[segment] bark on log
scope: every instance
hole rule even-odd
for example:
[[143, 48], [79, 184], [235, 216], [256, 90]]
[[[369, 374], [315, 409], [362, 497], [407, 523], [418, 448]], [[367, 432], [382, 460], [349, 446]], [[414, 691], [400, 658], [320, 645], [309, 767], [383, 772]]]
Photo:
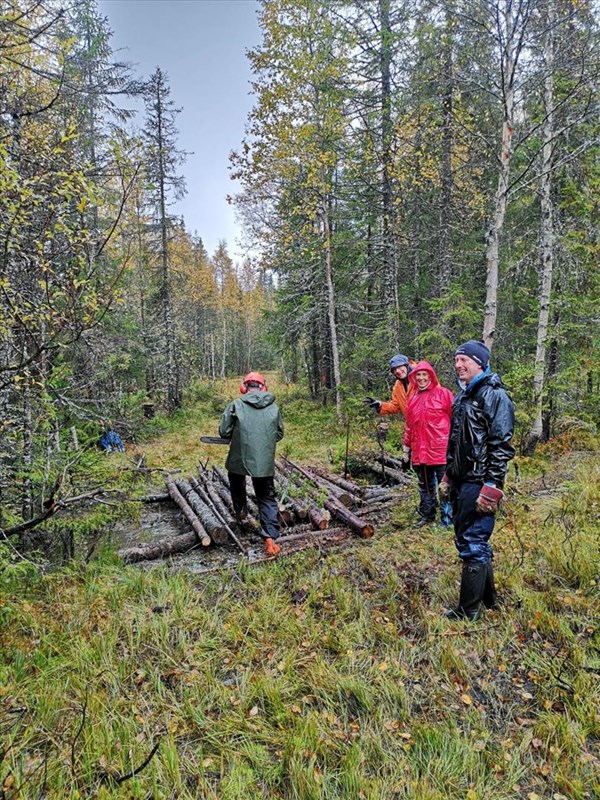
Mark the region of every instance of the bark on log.
[[360, 504], [360, 498], [337, 486], [322, 476], [316, 477], [315, 475], [314, 479], [317, 486], [323, 488], [330, 496], [334, 497], [345, 506], [349, 508], [356, 504]]
[[218, 480], [214, 482], [214, 487], [221, 499], [229, 510], [231, 514], [234, 514], [233, 502], [229, 491], [227, 487]]
[[183, 496], [174, 482], [169, 482], [167, 486], [169, 494], [175, 503], [176, 503], [191, 526], [200, 543], [204, 546], [210, 545], [211, 541], [211, 537], [209, 533]]
[[[195, 520], [199, 522], [205, 531], [216, 544], [225, 544], [228, 540], [228, 534], [226, 529], [217, 519], [209, 507], [197, 494], [193, 500], [194, 506], [194, 511], [188, 506], [190, 512]], [[178, 485], [182, 485], [190, 488], [186, 490], [187, 494], [194, 491], [187, 481], [178, 481], [177, 484], [171, 482], [168, 485], [169, 492], [175, 501], [179, 503], [174, 495], [173, 490], [178, 493], [185, 504], [186, 501], [181, 496]], [[190, 523], [194, 526], [192, 521], [184, 511]]]
[[203, 489], [206, 496], [209, 507], [213, 507], [223, 519], [226, 524], [230, 527], [235, 526], [235, 520], [233, 512], [229, 510], [227, 505], [220, 496], [211, 480], [204, 476], [204, 480], [201, 485], [193, 476], [189, 476], [190, 483], [196, 492], [200, 494], [200, 489]]
[[384, 496], [389, 496], [390, 492], [396, 491], [396, 489], [389, 487], [375, 487], [366, 490], [364, 496], [365, 501], [367, 503], [376, 498], [380, 498]]
[[[188, 481], [182, 480], [177, 480], [175, 483], [180, 492], [185, 498], [198, 518], [202, 520], [202, 517], [206, 515], [206, 506], [207, 504], [204, 498], [197, 493]], [[209, 509], [212, 513], [212, 510], [209, 505]]]
[[365, 462], [364, 466], [379, 477], [384, 477], [389, 480], [390, 479], [399, 484], [404, 485], [409, 485], [412, 483], [411, 479], [402, 472], [401, 471], [388, 466], [385, 467], [385, 472], [380, 462]]
[[[216, 517], [218, 521], [224, 525], [227, 532], [228, 537], [233, 540], [243, 554], [248, 555], [247, 550], [238, 538], [233, 530], [235, 523], [233, 519], [229, 514], [226, 508], [223, 508], [225, 516], [221, 513], [222, 504], [216, 492], [211, 492], [211, 486], [208, 480], [205, 485], [206, 492], [203, 488], [193, 476], [190, 476], [190, 481], [196, 492], [202, 492], [202, 495], [206, 497], [208, 492], [208, 498], [212, 501], [214, 495], [218, 503], [207, 503], [208, 507]], [[231, 524], [228, 523], [231, 518]]]
[[[354, 531], [364, 538], [369, 538], [373, 536], [375, 532], [374, 527], [368, 522], [358, 517], [354, 514], [334, 497], [331, 497], [324, 502], [324, 506], [331, 514], [340, 519]], [[314, 485], [315, 479], [308, 471], [286, 458], [286, 463], [306, 477]]]
[[150, 544], [145, 544], [120, 550], [118, 553], [125, 563], [135, 563], [146, 560], [154, 560], [167, 557], [176, 554], [188, 552], [200, 546], [201, 544], [195, 531], [163, 539]]
[[358, 497], [362, 497], [367, 487], [362, 487], [357, 484], [342, 477], [329, 472], [321, 467], [312, 465], [311, 470], [321, 477], [343, 489], [347, 492]]

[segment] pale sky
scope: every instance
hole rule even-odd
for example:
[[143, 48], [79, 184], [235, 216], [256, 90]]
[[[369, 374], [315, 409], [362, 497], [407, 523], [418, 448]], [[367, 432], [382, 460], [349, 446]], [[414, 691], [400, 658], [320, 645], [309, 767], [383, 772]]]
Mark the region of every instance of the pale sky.
[[181, 170], [186, 179], [187, 196], [170, 209], [184, 218], [187, 230], [200, 236], [209, 254], [213, 253], [219, 241], [225, 238], [231, 256], [240, 261], [244, 254], [235, 242], [240, 233], [234, 219], [234, 210], [226, 201], [226, 195], [235, 192], [236, 186], [228, 177], [228, 154], [233, 149], [238, 149], [243, 138], [245, 121], [253, 103], [250, 86], [251, 72], [245, 52], [260, 43], [260, 31], [257, 19], [258, 3], [254, 0], [98, 0], [99, 11], [107, 17], [113, 33], [112, 45], [116, 59], [131, 62], [139, 77], [148, 78], [158, 66], [168, 75], [173, 103], [182, 110], [177, 118], [180, 149], [191, 152]]

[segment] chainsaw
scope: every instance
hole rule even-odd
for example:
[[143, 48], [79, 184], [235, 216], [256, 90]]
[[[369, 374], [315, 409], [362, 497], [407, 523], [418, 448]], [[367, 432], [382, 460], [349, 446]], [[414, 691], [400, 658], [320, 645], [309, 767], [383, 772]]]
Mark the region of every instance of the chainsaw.
[[204, 443], [218, 445], [231, 445], [231, 439], [224, 438], [215, 436], [201, 436], [200, 441]]

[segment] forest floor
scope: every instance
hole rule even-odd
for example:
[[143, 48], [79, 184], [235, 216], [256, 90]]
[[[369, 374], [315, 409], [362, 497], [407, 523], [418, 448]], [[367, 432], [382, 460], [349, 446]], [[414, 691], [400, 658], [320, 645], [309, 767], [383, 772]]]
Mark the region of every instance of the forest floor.
[[[113, 798], [299, 799], [531, 800], [600, 798], [600, 642], [598, 637], [600, 486], [598, 452], [561, 439], [533, 459], [517, 458], [508, 485], [509, 498], [494, 534], [497, 581], [502, 607], [473, 624], [447, 622], [442, 610], [456, 600], [460, 570], [448, 532], [438, 527], [414, 529], [416, 490], [394, 509], [371, 540], [353, 538], [334, 548], [308, 550], [254, 565], [242, 559], [206, 575], [122, 566], [110, 545], [100, 547], [92, 560], [48, 573], [28, 567], [4, 569], [0, 610], [0, 798]], [[341, 465], [345, 454], [345, 431], [336, 425], [332, 412], [282, 389], [286, 453], [295, 459]], [[197, 467], [199, 434], [214, 433], [230, 385], [222, 387], [223, 397], [199, 396], [189, 410], [138, 447], [152, 469]], [[358, 413], [350, 433], [352, 451], [373, 443], [373, 420]], [[127, 471], [128, 491], [147, 492], [148, 480], [132, 479], [132, 453], [110, 461], [115, 477]], [[225, 454], [216, 448], [200, 457], [221, 462]], [[117, 514], [131, 518], [130, 503]]]

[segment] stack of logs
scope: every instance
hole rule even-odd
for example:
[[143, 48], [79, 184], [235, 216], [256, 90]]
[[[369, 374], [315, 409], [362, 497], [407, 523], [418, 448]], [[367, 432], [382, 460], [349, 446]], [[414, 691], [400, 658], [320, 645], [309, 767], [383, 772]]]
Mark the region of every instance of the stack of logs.
[[[279, 541], [283, 543], [299, 542], [318, 533], [320, 540], [328, 537], [346, 538], [353, 533], [366, 538], [374, 535], [374, 525], [364, 517], [371, 518], [398, 498], [391, 488], [380, 486], [361, 487], [354, 482], [332, 474], [319, 467], [304, 468], [288, 459], [276, 460], [275, 484], [278, 496], [280, 522], [283, 534]], [[197, 477], [189, 476], [187, 480], [168, 480], [166, 493], [144, 498], [145, 502], [173, 501], [179, 508], [192, 529], [187, 533], [120, 551], [121, 557], [128, 563], [161, 558], [188, 551], [200, 546], [221, 545], [233, 542], [245, 556], [249, 552], [239, 537], [240, 532], [258, 535], [260, 531], [257, 506], [248, 480], [248, 516], [240, 522], [236, 520], [227, 476], [218, 466], [213, 466], [212, 471], [200, 470]], [[407, 480], [396, 465], [373, 462], [369, 459], [364, 463], [380, 476], [382, 467], [386, 481], [405, 484]]]

